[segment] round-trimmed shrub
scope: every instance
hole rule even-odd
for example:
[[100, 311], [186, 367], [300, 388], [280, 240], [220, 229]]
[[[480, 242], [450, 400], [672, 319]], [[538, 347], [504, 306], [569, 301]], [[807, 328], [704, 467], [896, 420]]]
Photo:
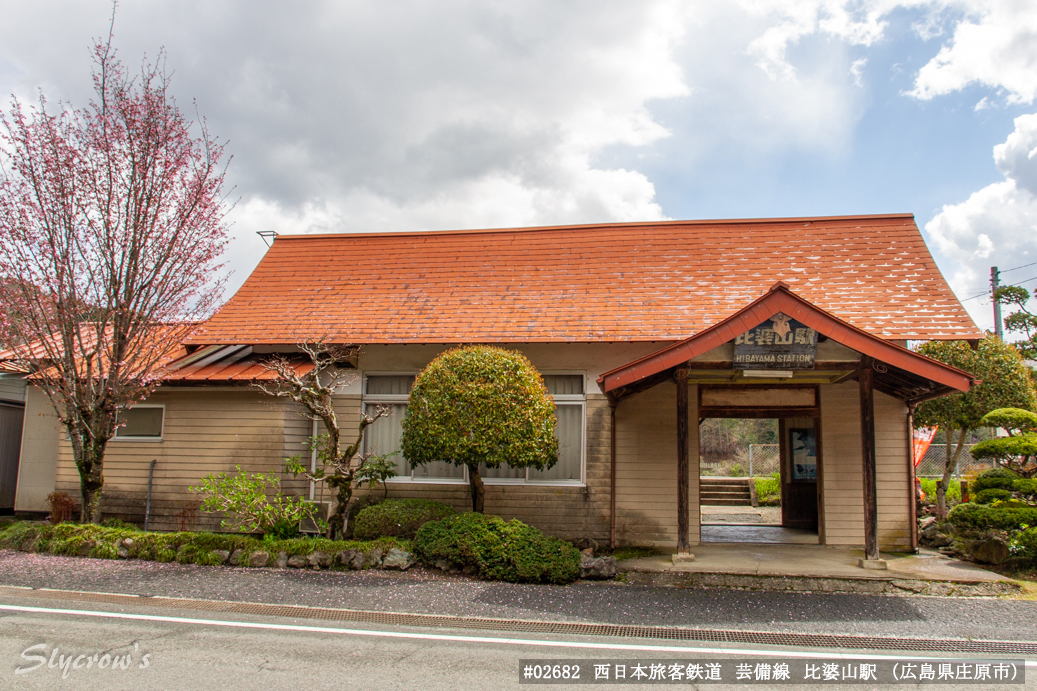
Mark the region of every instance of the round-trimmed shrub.
[[979, 491], [975, 496], [973, 502], [980, 504], [990, 504], [998, 500], [1006, 500], [1011, 498], [1011, 493], [1008, 489], [990, 488]]
[[993, 507], [971, 503], [965, 503], [957, 506], [949, 512], [948, 519], [955, 528], [962, 531], [1007, 530], [1011, 531], [1018, 530], [1022, 525], [1033, 526], [1037, 525], [1037, 508], [1013, 508]]
[[579, 578], [581, 555], [572, 544], [546, 535], [539, 530], [516, 520], [507, 522], [499, 517], [471, 512], [466, 512], [442, 520], [427, 523], [418, 531], [413, 542], [415, 554], [429, 566], [442, 559], [464, 567], [472, 567], [481, 579], [513, 582], [566, 584]]
[[992, 489], [998, 489], [1011, 490], [1014, 483], [1019, 478], [1017, 474], [1010, 470], [1005, 468], [997, 468], [980, 473], [970, 484], [970, 489], [973, 494], [977, 494], [983, 490]]
[[413, 538], [421, 526], [428, 522], [442, 519], [457, 513], [451, 506], [435, 501], [420, 499], [390, 499], [365, 508], [356, 514], [354, 528], [354, 538], [358, 540], [376, 539], [380, 537], [392, 537]]
[[1025, 498], [1032, 500], [1037, 499], [1037, 479], [1021, 479], [1017, 480], [1013, 483], [1012, 490], [1019, 493]]

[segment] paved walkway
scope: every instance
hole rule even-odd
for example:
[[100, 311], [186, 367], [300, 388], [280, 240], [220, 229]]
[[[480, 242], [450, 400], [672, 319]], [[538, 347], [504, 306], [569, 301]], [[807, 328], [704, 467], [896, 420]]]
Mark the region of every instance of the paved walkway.
[[767, 576], [814, 577], [893, 580], [891, 579], [911, 579], [954, 582], [997, 582], [1010, 580], [1002, 576], [969, 563], [949, 558], [940, 553], [924, 550], [917, 555], [883, 554], [888, 563], [888, 571], [861, 569], [857, 561], [864, 556], [862, 551], [836, 549], [817, 545], [789, 544], [736, 544], [702, 543], [692, 549], [696, 561], [674, 565], [670, 555], [654, 556], [620, 562], [620, 570], [647, 572], [720, 573]]

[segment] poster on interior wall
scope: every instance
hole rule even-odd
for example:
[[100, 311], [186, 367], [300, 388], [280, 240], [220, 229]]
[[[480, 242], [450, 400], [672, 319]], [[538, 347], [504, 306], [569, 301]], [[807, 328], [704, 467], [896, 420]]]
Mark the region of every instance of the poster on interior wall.
[[790, 428], [789, 433], [789, 447], [791, 452], [792, 470], [792, 481], [817, 481], [817, 464], [815, 434], [815, 430], [811, 428]]
[[736, 337], [734, 344], [733, 366], [737, 369], [764, 370], [812, 370], [814, 366], [818, 335], [816, 331], [780, 312], [752, 329]]

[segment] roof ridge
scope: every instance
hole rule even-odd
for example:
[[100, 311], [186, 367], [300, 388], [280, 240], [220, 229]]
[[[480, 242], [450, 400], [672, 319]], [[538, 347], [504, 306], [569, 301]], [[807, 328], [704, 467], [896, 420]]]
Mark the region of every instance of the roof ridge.
[[416, 230], [396, 231], [364, 232], [300, 233], [277, 235], [274, 241], [287, 240], [345, 238], [427, 236], [478, 234], [547, 232], [569, 230], [610, 229], [633, 229], [643, 227], [676, 227], [689, 226], [772, 224], [869, 220], [915, 219], [913, 213], [892, 213], [890, 214], [875, 214], [831, 216], [743, 218], [739, 219], [667, 219], [655, 221], [609, 222], [582, 224], [465, 229]]

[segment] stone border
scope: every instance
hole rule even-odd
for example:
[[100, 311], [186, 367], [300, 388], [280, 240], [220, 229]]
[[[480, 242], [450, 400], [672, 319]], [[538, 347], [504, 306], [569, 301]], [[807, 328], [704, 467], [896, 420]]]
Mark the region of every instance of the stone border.
[[730, 589], [781, 592], [866, 594], [871, 595], [919, 595], [949, 597], [993, 597], [1019, 593], [1023, 589], [1017, 583], [1005, 581], [988, 582], [978, 581], [933, 581], [917, 579], [863, 579], [830, 577], [757, 575], [715, 572], [650, 572], [626, 571], [623, 580], [627, 584], [660, 587], [674, 587], [694, 589]]

